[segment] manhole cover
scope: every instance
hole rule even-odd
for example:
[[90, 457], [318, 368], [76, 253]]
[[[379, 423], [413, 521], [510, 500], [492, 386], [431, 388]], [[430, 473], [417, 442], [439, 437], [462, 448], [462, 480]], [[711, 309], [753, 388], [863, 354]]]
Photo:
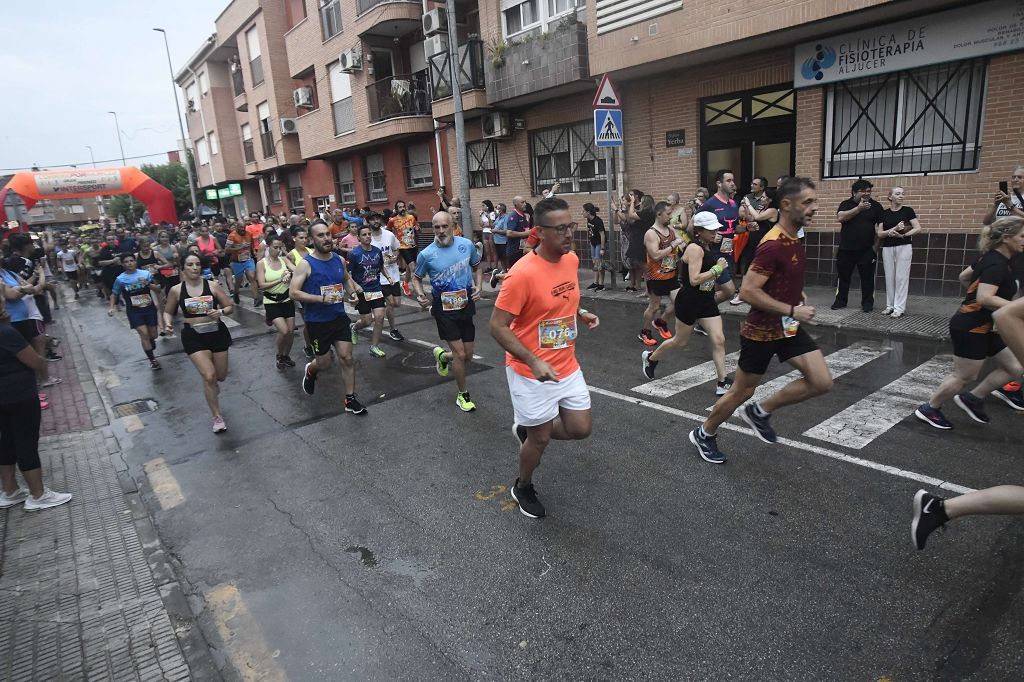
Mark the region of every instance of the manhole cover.
[[113, 407], [113, 410], [118, 417], [123, 417], [151, 412], [158, 408], [158, 404], [155, 400], [149, 399], [142, 399], [134, 401], [118, 404]]

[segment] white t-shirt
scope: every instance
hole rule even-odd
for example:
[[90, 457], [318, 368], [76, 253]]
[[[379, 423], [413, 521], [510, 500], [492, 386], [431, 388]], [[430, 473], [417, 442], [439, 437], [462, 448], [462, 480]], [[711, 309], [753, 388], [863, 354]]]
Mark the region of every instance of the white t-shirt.
[[72, 272], [77, 271], [76, 252], [71, 250], [62, 250], [57, 251], [57, 257], [60, 262], [64, 272]]
[[377, 247], [383, 252], [384, 260], [384, 271], [380, 276], [380, 283], [384, 285], [388, 284], [387, 278], [383, 275], [385, 271], [395, 283], [399, 283], [400, 275], [398, 262], [399, 252], [399, 243], [397, 238], [394, 233], [387, 229], [383, 229], [377, 234], [371, 232], [371, 244]]
[[[1011, 188], [1010, 191], [1011, 204], [1018, 210], [1024, 210], [1024, 206], [1019, 196]], [[1001, 202], [997, 207], [995, 215], [996, 219], [1013, 215], [1009, 209]]]

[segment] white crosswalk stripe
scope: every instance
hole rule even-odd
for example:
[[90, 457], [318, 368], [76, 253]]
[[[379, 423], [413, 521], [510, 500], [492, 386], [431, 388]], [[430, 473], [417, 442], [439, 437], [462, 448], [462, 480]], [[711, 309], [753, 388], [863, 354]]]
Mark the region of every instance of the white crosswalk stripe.
[[802, 435], [855, 449], [861, 449], [886, 432], [911, 414], [916, 407], [927, 399], [952, 368], [952, 355], [938, 355], [875, 392], [808, 430]]
[[[667, 398], [710, 381], [714, 381], [716, 377], [714, 363], [709, 361], [632, 388], [631, 391], [654, 397]], [[726, 373], [735, 371], [739, 352], [735, 352], [726, 355]]]

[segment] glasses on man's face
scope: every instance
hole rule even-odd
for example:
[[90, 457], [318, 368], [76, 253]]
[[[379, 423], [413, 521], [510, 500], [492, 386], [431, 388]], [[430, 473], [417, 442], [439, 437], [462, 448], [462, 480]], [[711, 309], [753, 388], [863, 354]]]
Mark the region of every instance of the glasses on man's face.
[[557, 225], [542, 225], [538, 227], [555, 230], [557, 234], [562, 235], [576, 230], [578, 223], [574, 222]]

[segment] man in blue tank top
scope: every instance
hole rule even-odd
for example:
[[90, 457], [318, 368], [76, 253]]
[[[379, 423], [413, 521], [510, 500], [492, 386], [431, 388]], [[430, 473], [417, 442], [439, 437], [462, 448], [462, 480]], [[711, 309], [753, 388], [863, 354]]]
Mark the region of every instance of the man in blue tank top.
[[344, 306], [346, 292], [353, 294], [361, 293], [362, 289], [352, 278], [340, 256], [334, 253], [330, 232], [326, 225], [318, 223], [309, 228], [314, 250], [297, 264], [290, 285], [290, 298], [304, 304], [304, 319], [315, 356], [305, 367], [301, 388], [308, 396], [314, 393], [317, 375], [331, 366], [330, 352], [332, 347], [339, 359], [346, 388], [345, 411], [359, 415], [366, 414], [366, 409], [355, 396], [355, 376], [352, 352], [353, 328]]

